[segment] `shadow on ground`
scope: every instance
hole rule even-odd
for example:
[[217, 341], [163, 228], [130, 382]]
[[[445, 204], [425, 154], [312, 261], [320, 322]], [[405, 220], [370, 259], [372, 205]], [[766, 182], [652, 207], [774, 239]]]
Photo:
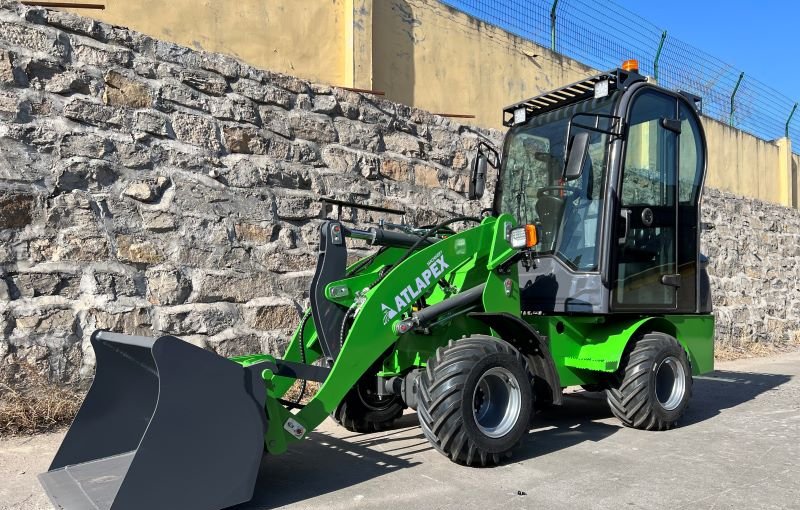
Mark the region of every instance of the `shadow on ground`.
[[706, 375], [694, 378], [694, 391], [690, 405], [680, 425], [689, 425], [704, 421], [717, 415], [723, 410], [735, 407], [754, 399], [764, 393], [773, 391], [779, 386], [789, 381], [792, 376], [781, 374], [770, 374], [719, 370]]
[[[281, 457], [266, 456], [262, 464], [255, 495], [250, 503], [233, 508], [247, 510], [272, 508], [299, 502], [358, 484], [420, 463], [412, 456], [432, 449], [418, 427], [416, 413], [408, 413], [398, 420], [392, 430], [368, 435], [353, 434], [343, 430], [335, 436], [325, 432], [313, 432], [307, 441], [293, 447]], [[565, 395], [564, 406], [544, 410], [536, 415], [531, 431], [514, 457], [515, 461], [532, 459], [589, 441], [598, 442], [622, 429], [616, 421], [606, 422], [613, 417], [602, 393], [578, 392]], [[680, 425], [688, 426], [713, 418], [723, 410], [739, 406], [791, 380], [789, 375], [717, 371], [695, 379], [692, 403]]]
[[[338, 437], [322, 431], [312, 433], [307, 440], [290, 448], [288, 452], [280, 456], [266, 455], [263, 460], [253, 499], [249, 503], [233, 507], [237, 510], [249, 510], [273, 508], [302, 501], [358, 484], [419, 463], [409, 460], [410, 456], [431, 448], [417, 428], [416, 413], [399, 419], [392, 430], [368, 435], [355, 434], [345, 431]], [[374, 448], [379, 443], [383, 451]]]
[[527, 460], [568, 448], [587, 441], [597, 442], [619, 431], [620, 427], [617, 423], [610, 424], [600, 421], [612, 416], [606, 402], [604, 393], [580, 392], [565, 394], [563, 405], [549, 408], [538, 413], [533, 419], [533, 428], [523, 442], [522, 446], [514, 455], [514, 461]]
[[[524, 442], [522, 448], [514, 457], [518, 460], [526, 460], [567, 448], [588, 441], [597, 442], [620, 430], [621, 426], [615, 421], [610, 424], [600, 420], [613, 417], [603, 393], [583, 392], [565, 394], [564, 405], [543, 411], [536, 416], [533, 429]], [[679, 426], [689, 426], [709, 419], [719, 414], [722, 410], [735, 407], [754, 399], [761, 394], [773, 390], [791, 379], [789, 375], [723, 371], [716, 371], [710, 374], [694, 378], [693, 394], [690, 406]]]

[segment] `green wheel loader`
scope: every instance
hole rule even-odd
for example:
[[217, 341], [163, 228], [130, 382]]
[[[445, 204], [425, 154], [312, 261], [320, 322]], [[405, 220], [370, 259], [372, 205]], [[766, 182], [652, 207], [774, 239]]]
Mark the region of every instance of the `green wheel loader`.
[[[329, 416], [351, 431], [368, 432], [386, 428], [408, 408], [415, 409], [424, 435], [436, 449], [457, 463], [485, 467], [503, 462], [527, 434], [536, 409], [562, 404], [562, 389], [571, 385], [605, 391], [611, 410], [625, 426], [650, 430], [670, 429], [678, 423], [690, 399], [693, 375], [712, 371], [714, 322], [705, 260], [700, 253], [700, 203], [705, 172], [705, 140], [698, 114], [700, 98], [662, 89], [633, 69], [615, 69], [505, 108], [504, 121], [509, 128], [500, 154], [484, 143], [479, 146], [471, 173], [470, 198], [480, 198], [488, 178], [496, 179], [493, 206], [478, 218], [456, 217], [426, 229], [388, 225], [359, 229], [331, 219], [321, 225], [318, 262], [310, 287], [310, 304], [281, 359], [263, 353], [226, 359], [173, 337], [145, 338], [100, 331], [91, 337], [98, 361], [94, 384], [42, 482], [55, 507], [69, 509], [219, 509], [251, 499], [263, 452], [277, 456], [304, 438]], [[318, 381], [321, 387], [305, 405], [284, 398], [295, 381]], [[376, 248], [373, 254], [348, 266], [348, 242], [354, 238]]]

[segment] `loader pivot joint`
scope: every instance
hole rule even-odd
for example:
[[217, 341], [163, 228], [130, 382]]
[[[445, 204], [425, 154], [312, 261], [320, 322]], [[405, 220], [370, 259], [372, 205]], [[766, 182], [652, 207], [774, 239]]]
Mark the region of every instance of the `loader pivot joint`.
[[337, 221], [326, 221], [320, 228], [320, 242], [317, 267], [311, 283], [310, 294], [311, 309], [315, 328], [319, 336], [321, 348], [330, 366], [338, 355], [341, 346], [340, 335], [347, 309], [327, 299], [325, 295], [325, 289], [329, 283], [343, 279], [346, 275], [347, 253], [343, 225]]

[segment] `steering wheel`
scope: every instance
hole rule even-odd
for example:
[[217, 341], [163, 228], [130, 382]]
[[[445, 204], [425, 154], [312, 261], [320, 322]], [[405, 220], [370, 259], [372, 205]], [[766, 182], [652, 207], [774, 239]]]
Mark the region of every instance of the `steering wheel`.
[[[569, 186], [562, 185], [558, 186], [548, 186], [540, 188], [537, 192], [537, 197], [541, 198], [546, 195], [549, 195], [557, 191], [565, 194], [573, 195], [578, 194], [583, 192], [583, 189], [573, 186]], [[568, 198], [566, 197], [556, 196], [555, 198]]]

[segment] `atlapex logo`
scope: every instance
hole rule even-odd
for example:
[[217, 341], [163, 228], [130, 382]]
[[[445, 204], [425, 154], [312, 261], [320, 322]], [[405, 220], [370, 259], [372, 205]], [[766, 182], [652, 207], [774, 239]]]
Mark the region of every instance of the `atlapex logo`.
[[415, 280], [414, 284], [408, 285], [398, 294], [394, 297], [394, 308], [382, 303], [382, 310], [384, 314], [384, 319], [383, 324], [386, 325], [404, 308], [415, 301], [425, 290], [430, 285], [431, 281], [437, 280], [449, 266], [445, 261], [443, 253], [441, 251], [433, 257], [427, 263], [428, 268], [424, 270]]

